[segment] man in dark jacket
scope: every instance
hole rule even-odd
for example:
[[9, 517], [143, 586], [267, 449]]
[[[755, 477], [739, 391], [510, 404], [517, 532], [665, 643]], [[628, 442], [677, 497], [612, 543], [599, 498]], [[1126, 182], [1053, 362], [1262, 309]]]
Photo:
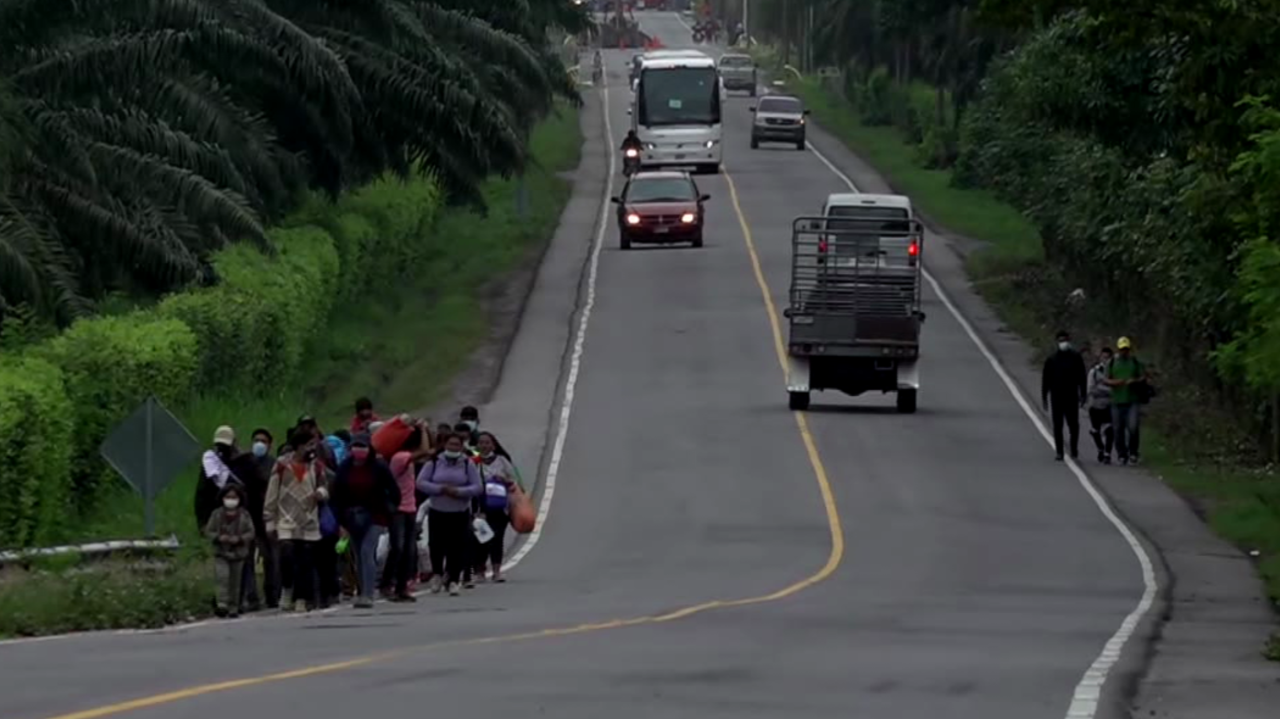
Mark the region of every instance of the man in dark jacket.
[[377, 550], [379, 539], [386, 531], [400, 502], [400, 490], [387, 462], [372, 451], [370, 439], [366, 433], [353, 436], [350, 456], [339, 466], [330, 493], [332, 506], [338, 518], [351, 535], [351, 545], [357, 552], [357, 566], [359, 577], [359, 595], [355, 603], [357, 608], [373, 607], [375, 589], [378, 583]]
[[[264, 598], [267, 608], [278, 608], [281, 593], [278, 563], [278, 549], [266, 532], [263, 513], [266, 491], [276, 459], [272, 453], [273, 437], [270, 431], [264, 428], [254, 429], [250, 451], [238, 455], [232, 462], [233, 472], [245, 482], [245, 507], [255, 527], [255, 541], [246, 560], [242, 585], [242, 604], [248, 612], [260, 608]], [[260, 596], [256, 573], [256, 561], [258, 556], [262, 556], [263, 570], [263, 592]]]
[[1051, 410], [1057, 461], [1063, 460], [1064, 452], [1063, 423], [1067, 424], [1070, 437], [1070, 454], [1073, 459], [1078, 458], [1079, 409], [1084, 406], [1087, 396], [1087, 375], [1084, 360], [1078, 351], [1072, 347], [1067, 331], [1059, 331], [1056, 336], [1057, 349], [1045, 362], [1042, 375], [1042, 402], [1047, 412]]

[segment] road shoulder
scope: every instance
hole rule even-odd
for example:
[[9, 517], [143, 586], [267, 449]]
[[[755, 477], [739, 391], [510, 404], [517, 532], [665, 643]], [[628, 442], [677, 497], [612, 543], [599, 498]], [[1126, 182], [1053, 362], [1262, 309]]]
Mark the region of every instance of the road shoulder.
[[[1146, 617], [1126, 650], [1104, 695], [1107, 704], [1143, 716], [1228, 719], [1270, 716], [1280, 704], [1280, 681], [1276, 667], [1261, 656], [1261, 644], [1276, 621], [1250, 560], [1232, 545], [1214, 535], [1186, 503], [1157, 477], [1143, 470], [1082, 464], [1084, 470], [1155, 555], [1161, 592], [1158, 603]], [[1038, 382], [1032, 349], [1003, 323], [974, 290], [964, 270], [963, 257], [974, 241], [951, 233], [925, 217], [932, 235], [928, 244], [928, 266], [947, 294], [1027, 396], [1035, 398]], [[810, 142], [864, 192], [894, 192], [890, 183], [837, 139], [817, 127], [810, 127]]]

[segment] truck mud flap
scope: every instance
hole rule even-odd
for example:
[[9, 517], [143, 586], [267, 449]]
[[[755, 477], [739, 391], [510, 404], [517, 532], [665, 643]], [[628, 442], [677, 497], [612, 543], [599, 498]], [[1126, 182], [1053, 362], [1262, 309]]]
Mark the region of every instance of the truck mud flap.
[[918, 361], [912, 360], [903, 360], [898, 362], [897, 375], [897, 386], [899, 390], [909, 389], [910, 390], [919, 390], [919, 376]]
[[808, 359], [788, 355], [787, 388], [789, 392], [807, 392], [811, 391], [810, 382], [810, 363]]

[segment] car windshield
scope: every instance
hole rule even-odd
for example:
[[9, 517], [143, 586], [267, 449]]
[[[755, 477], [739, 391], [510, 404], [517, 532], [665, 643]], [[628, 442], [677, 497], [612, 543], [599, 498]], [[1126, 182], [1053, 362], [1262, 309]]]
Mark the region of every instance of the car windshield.
[[721, 67], [745, 67], [751, 65], [751, 58], [744, 56], [726, 56], [721, 58], [720, 63]]
[[802, 104], [798, 99], [787, 97], [780, 97], [776, 98], [765, 98], [760, 100], [758, 107], [758, 112], [777, 113], [789, 113], [800, 114], [802, 111]]
[[686, 179], [680, 178], [640, 178], [632, 181], [628, 187], [626, 199], [628, 203], [667, 202], [675, 202], [694, 201], [695, 193], [692, 183]]

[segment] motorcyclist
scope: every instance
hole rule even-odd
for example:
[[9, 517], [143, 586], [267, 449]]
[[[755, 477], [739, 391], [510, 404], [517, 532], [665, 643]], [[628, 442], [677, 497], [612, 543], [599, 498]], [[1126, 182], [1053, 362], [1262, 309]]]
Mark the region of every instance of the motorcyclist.
[[639, 153], [643, 148], [643, 144], [636, 133], [635, 129], [630, 129], [627, 134], [622, 143], [621, 148], [624, 154], [630, 149], [634, 149]]

